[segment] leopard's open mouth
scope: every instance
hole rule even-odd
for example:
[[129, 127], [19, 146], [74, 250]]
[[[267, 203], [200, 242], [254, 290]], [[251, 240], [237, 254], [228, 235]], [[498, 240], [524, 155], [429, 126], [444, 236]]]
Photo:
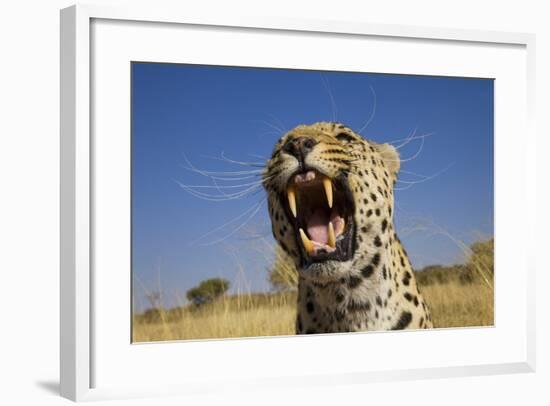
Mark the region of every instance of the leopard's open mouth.
[[305, 170], [291, 176], [287, 185], [286, 204], [287, 214], [293, 225], [297, 243], [300, 248], [303, 269], [315, 262], [321, 262], [330, 260], [341, 261], [347, 261], [352, 257], [355, 243], [355, 227], [353, 219], [355, 208], [351, 191], [345, 176], [332, 179], [316, 170]]

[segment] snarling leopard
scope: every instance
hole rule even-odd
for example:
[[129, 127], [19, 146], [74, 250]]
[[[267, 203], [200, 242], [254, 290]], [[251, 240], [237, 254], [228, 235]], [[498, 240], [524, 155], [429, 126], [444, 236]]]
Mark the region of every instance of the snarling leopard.
[[298, 271], [298, 293], [296, 333], [300, 334], [432, 328], [433, 324], [429, 309], [418, 288], [408, 256], [396, 233], [393, 222], [394, 206], [394, 187], [400, 167], [400, 159], [397, 151], [391, 144], [381, 144], [365, 139], [341, 123], [319, 122], [309, 125], [300, 125], [283, 135], [276, 144], [263, 172], [263, 184], [268, 196], [268, 203], [273, 235], [280, 247], [293, 261]]

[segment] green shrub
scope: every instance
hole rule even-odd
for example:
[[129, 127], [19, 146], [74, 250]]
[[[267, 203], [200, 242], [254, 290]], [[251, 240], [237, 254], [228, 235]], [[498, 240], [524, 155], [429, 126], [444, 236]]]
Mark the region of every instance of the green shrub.
[[187, 299], [193, 303], [198, 306], [214, 301], [217, 298], [223, 295], [229, 288], [229, 281], [221, 278], [213, 278], [201, 282], [198, 286], [191, 289], [186, 292]]
[[416, 278], [419, 285], [425, 286], [455, 282], [465, 285], [479, 282], [481, 280], [488, 284], [492, 283], [494, 271], [494, 238], [486, 241], [479, 241], [474, 243], [469, 247], [467, 264], [463, 265], [459, 264], [450, 266], [434, 265], [427, 266], [415, 272]]

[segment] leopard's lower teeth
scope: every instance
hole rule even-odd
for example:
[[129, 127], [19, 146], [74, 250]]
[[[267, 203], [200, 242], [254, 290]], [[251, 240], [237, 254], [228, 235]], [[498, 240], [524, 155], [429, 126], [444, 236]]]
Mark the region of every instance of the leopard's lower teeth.
[[302, 228], [300, 228], [299, 231], [303, 245], [307, 253], [310, 254], [314, 253], [315, 249], [314, 245], [310, 239], [307, 236]]
[[328, 227], [328, 245], [332, 248], [336, 248], [336, 238], [333, 225], [331, 222], [329, 222]]

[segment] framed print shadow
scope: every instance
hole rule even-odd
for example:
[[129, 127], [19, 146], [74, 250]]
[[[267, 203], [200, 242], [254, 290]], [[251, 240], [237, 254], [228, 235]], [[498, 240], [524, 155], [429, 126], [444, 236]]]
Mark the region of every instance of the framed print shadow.
[[[160, 15], [148, 9], [125, 10], [75, 5], [61, 12], [61, 394], [74, 400], [209, 392], [259, 386], [306, 385], [532, 371], [534, 367], [534, 273], [531, 244], [535, 207], [528, 175], [533, 170], [533, 35], [318, 21], [241, 20], [190, 18], [187, 9]], [[518, 206], [525, 207], [525, 216], [509, 216]], [[213, 370], [204, 359], [220, 360]], [[340, 58], [325, 58], [335, 48]]]

